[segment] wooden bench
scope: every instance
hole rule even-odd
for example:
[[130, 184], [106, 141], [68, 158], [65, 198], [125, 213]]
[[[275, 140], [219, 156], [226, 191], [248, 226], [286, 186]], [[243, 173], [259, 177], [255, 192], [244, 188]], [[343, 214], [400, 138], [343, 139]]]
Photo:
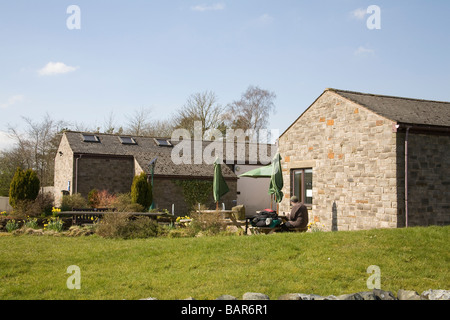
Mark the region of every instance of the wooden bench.
[[289, 228], [285, 231], [290, 232], [305, 232], [309, 229], [307, 227], [305, 228]]
[[251, 226], [247, 229], [250, 230], [250, 233], [255, 234], [272, 234], [276, 232], [281, 230], [281, 227], [277, 226], [277, 227], [270, 228], [272, 227], [255, 227]]
[[[73, 209], [73, 211], [64, 211], [57, 214], [62, 217], [68, 216], [72, 218], [72, 225], [92, 224], [93, 222], [102, 218], [106, 214], [114, 213], [106, 209]], [[164, 222], [168, 221], [173, 222], [177, 218], [167, 213], [161, 212], [150, 212], [152, 213], [144, 212], [124, 212], [124, 214], [127, 214], [131, 217], [145, 216], [158, 221], [159, 222]]]

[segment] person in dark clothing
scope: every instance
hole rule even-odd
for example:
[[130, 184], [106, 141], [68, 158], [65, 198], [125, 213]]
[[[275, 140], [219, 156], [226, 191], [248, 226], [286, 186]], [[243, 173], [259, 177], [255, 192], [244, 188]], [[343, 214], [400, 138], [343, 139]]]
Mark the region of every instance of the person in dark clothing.
[[287, 220], [282, 226], [283, 230], [287, 230], [288, 231], [293, 228], [307, 230], [308, 220], [308, 212], [307, 208], [304, 204], [300, 202], [296, 196], [292, 196], [290, 200], [292, 207], [291, 212], [287, 216]]

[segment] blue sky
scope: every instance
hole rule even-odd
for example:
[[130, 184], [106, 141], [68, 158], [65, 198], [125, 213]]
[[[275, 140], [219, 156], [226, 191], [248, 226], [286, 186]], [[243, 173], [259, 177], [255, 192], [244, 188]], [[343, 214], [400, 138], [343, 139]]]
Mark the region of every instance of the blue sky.
[[[450, 101], [450, 0], [425, 1], [411, 0], [382, 1], [334, 0], [303, 1], [285, 0], [273, 1], [257, 0], [176, 0], [172, 1], [74, 0], [11, 1], [1, 0], [0, 6], [0, 149], [8, 145], [4, 133], [8, 124], [23, 127], [22, 115], [39, 121], [47, 113], [54, 119], [100, 127], [112, 111], [118, 124], [124, 124], [128, 115], [141, 108], [150, 108], [152, 119], [165, 119], [182, 106], [190, 94], [210, 90], [216, 93], [222, 106], [238, 98], [250, 84], [276, 92], [276, 114], [271, 117], [270, 128], [283, 132], [327, 87], [373, 93], [436, 100]], [[69, 30], [65, 22], [70, 16], [66, 11], [71, 4], [80, 7], [81, 29]], [[381, 15], [381, 29], [370, 30], [365, 23], [371, 15], [366, 12], [369, 5], [378, 5]]]

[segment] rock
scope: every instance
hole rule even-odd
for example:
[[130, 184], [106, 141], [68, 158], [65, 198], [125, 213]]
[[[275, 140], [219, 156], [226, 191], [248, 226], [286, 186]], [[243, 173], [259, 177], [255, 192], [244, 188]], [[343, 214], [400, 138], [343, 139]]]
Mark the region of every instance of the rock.
[[193, 297], [189, 297], [187, 298], [182, 300], [197, 300], [193, 298]]
[[232, 213], [234, 216], [236, 220], [245, 220], [245, 209], [244, 205], [237, 205], [239, 206], [232, 207]]
[[261, 293], [257, 293], [247, 292], [246, 294], [245, 292], [242, 299], [245, 300], [270, 300], [270, 298], [266, 295]]
[[299, 293], [291, 293], [289, 294], [285, 294], [279, 297], [278, 300], [302, 300], [302, 299]]
[[223, 295], [219, 296], [216, 300], [237, 300], [237, 298], [233, 296], [229, 295]]
[[43, 230], [39, 229], [37, 229], [27, 228], [24, 233], [25, 234], [31, 235], [35, 235], [39, 236], [44, 234]]
[[430, 289], [425, 291], [421, 294], [421, 299], [426, 300], [450, 300], [450, 290], [434, 290]]
[[398, 301], [399, 300], [421, 300], [421, 298], [419, 294], [415, 291], [407, 290], [400, 289], [397, 294]]
[[338, 299], [334, 296], [332, 296], [324, 297], [319, 295], [313, 294], [293, 293], [289, 293], [291, 294], [286, 294], [279, 297], [278, 300], [336, 300]]
[[392, 292], [388, 291], [386, 291], [379, 289], [373, 289], [373, 293], [376, 298], [376, 300], [396, 300], [396, 299]]
[[359, 296], [363, 299], [361, 300], [381, 300], [379, 299], [378, 299], [376, 295], [372, 292], [360, 292], [356, 293], [360, 295]]
[[353, 293], [355, 294], [347, 294], [341, 295], [336, 298], [339, 300], [364, 300], [362, 296], [358, 293]]
[[151, 297], [147, 298], [139, 299], [140, 300], [159, 300], [156, 298]]
[[301, 300], [324, 300], [324, 297], [314, 294], [300, 294]]

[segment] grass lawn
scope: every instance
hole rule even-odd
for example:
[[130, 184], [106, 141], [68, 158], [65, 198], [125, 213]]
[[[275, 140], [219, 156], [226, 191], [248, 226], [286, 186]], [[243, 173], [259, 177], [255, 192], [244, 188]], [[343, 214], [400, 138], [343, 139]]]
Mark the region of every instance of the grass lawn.
[[[223, 294], [233, 295], [240, 299], [245, 292], [262, 292], [274, 300], [284, 293], [313, 293], [321, 295], [337, 295], [362, 291], [368, 291], [366, 281], [370, 275], [366, 271], [371, 264], [381, 268], [381, 288], [396, 293], [400, 289], [415, 290], [420, 293], [428, 289], [450, 289], [450, 227], [417, 228], [343, 232], [206, 237], [173, 239], [165, 238], [156, 238], [141, 240], [117, 240], [105, 239], [95, 236], [74, 238], [45, 236], [0, 236], [0, 299], [135, 299], [155, 297], [161, 300], [183, 299], [191, 296], [197, 299], [214, 299]], [[69, 290], [65, 283], [70, 276], [66, 271], [70, 265], [78, 265], [81, 271], [81, 290]]]

